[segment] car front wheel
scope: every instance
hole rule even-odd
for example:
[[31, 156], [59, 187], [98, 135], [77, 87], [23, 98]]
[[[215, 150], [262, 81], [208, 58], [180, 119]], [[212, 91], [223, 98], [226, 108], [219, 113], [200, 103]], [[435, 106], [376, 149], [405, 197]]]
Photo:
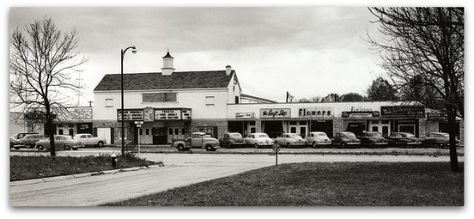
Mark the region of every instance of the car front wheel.
[[180, 144], [178, 145], [177, 146], [178, 151], [184, 151], [185, 147], [184, 149], [184, 145]]
[[44, 149], [45, 148], [41, 145], [38, 145], [37, 148], [39, 151], [43, 151]]
[[101, 141], [99, 141], [97, 145], [99, 147], [103, 147], [104, 143]]
[[254, 146], [257, 150], [259, 146], [257, 143], [256, 144], [255, 142]]

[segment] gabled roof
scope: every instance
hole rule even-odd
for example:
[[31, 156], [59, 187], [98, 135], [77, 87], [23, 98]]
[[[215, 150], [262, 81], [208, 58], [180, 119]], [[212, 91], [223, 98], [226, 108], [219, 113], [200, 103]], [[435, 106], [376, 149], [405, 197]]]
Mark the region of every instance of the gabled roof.
[[[196, 71], [174, 72], [170, 75], [163, 76], [161, 72], [143, 73], [124, 74], [124, 90], [141, 90], [164, 89], [180, 89], [203, 88], [226, 88], [229, 84], [233, 74], [235, 74], [235, 70], [232, 70], [231, 74], [227, 76], [225, 70], [217, 70], [213, 71]], [[121, 74], [106, 74], [95, 88], [94, 91], [98, 91], [121, 90]]]
[[167, 54], [162, 58], [173, 58], [170, 54], [168, 50]]

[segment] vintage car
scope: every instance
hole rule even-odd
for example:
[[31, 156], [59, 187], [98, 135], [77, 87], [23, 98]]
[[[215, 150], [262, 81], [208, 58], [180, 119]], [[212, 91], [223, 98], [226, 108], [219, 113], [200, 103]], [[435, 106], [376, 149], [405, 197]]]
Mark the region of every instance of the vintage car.
[[188, 150], [191, 148], [203, 148], [207, 150], [208, 151], [214, 151], [219, 148], [220, 148], [219, 141], [215, 138], [214, 138], [210, 135], [203, 132], [196, 132], [192, 133], [190, 138], [186, 138], [185, 140], [175, 140], [173, 141], [171, 146], [176, 148], [180, 151], [183, 151]]
[[319, 145], [330, 145], [332, 144], [332, 140], [329, 138], [325, 132], [310, 132], [306, 137], [305, 139], [307, 140], [307, 144], [313, 146], [311, 147], [316, 147]]
[[303, 146], [307, 145], [307, 140], [302, 138], [301, 136], [295, 133], [283, 133], [283, 134], [275, 139], [275, 144], [282, 146], [290, 147], [299, 146]]
[[[84, 144], [83, 144], [78, 141], [73, 139], [71, 136], [67, 135], [56, 135], [54, 136], [55, 150], [76, 150], [80, 147], [84, 147]], [[48, 138], [44, 138], [46, 139], [42, 139], [35, 143], [35, 148], [36, 148], [40, 151], [46, 150], [50, 150], [51, 145], [50, 144], [50, 139]]]
[[251, 133], [248, 137], [244, 138], [245, 144], [248, 145], [253, 146], [256, 148], [258, 148], [262, 146], [273, 146], [274, 144], [274, 140], [269, 137], [266, 133]]
[[241, 134], [237, 132], [227, 132], [229, 133], [225, 133], [223, 137], [220, 139], [219, 140], [221, 147], [225, 147], [229, 148], [233, 146], [240, 145], [244, 145], [245, 143]]
[[[448, 148], [449, 146], [449, 135], [448, 133], [440, 132], [431, 132], [427, 134], [424, 140], [422, 140], [422, 142], [423, 146], [430, 147], [437, 147]], [[458, 144], [460, 143], [458, 139], [456, 139], [456, 145], [460, 145]]]
[[332, 140], [333, 145], [346, 146], [351, 145], [355, 146], [356, 145], [360, 145], [360, 140], [358, 139], [357, 138], [355, 134], [351, 132], [338, 132], [334, 137], [333, 142]]
[[39, 133], [33, 132], [22, 132], [15, 134], [10, 137], [10, 148], [11, 148], [15, 145], [19, 144], [19, 140], [27, 135], [37, 134]]
[[362, 145], [374, 147], [372, 146], [380, 146], [387, 145], [387, 141], [386, 140], [382, 135], [381, 133], [377, 132], [363, 132], [359, 137], [360, 140]]
[[105, 141], [105, 139], [104, 138], [96, 137], [90, 134], [78, 134], [74, 136], [74, 140], [78, 141], [84, 145], [87, 146], [96, 146], [101, 147], [104, 145]]
[[42, 139], [46, 138], [46, 136], [45, 135], [37, 134], [27, 134], [29, 135], [25, 135], [23, 138], [19, 139], [17, 144], [12, 147], [16, 148], [16, 149], [24, 147], [33, 148], [35, 147], [35, 143]]
[[421, 143], [418, 138], [414, 135], [410, 133], [404, 132], [392, 132], [388, 138], [387, 139], [388, 144], [394, 146], [409, 146], [407, 145], [413, 146], [420, 145]]

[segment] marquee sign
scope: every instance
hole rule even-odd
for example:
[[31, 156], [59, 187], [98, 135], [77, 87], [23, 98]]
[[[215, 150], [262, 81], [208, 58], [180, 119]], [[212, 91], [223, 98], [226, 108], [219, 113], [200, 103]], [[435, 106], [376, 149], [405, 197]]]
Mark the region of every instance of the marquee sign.
[[381, 115], [386, 116], [397, 116], [416, 117], [424, 117], [425, 115], [425, 108], [422, 106], [381, 106]]
[[182, 109], [182, 119], [186, 120], [190, 120], [191, 118], [192, 112], [191, 114], [191, 109]]
[[299, 108], [298, 111], [298, 116], [301, 117], [313, 117], [322, 118], [329, 117], [333, 117], [333, 112], [332, 108], [328, 107], [324, 107], [318, 108], [319, 107], [314, 107], [312, 108]]
[[262, 119], [277, 118], [290, 118], [290, 108], [263, 108], [261, 109], [260, 110], [260, 116]]
[[238, 119], [247, 119], [245, 118], [255, 119], [255, 113], [253, 112], [237, 112], [239, 113], [235, 113], [235, 118]]
[[145, 109], [144, 107], [144, 117], [143, 121], [148, 122], [150, 122], [154, 121], [154, 108], [150, 107], [146, 107]]
[[177, 109], [155, 109], [155, 120], [179, 120], [182, 118], [181, 115], [181, 110]]
[[433, 111], [431, 112], [427, 112], [426, 115], [427, 119], [430, 120], [447, 120], [447, 114], [442, 112], [437, 111]]
[[[124, 121], [132, 121], [143, 120], [143, 109], [126, 109], [125, 108], [123, 118], [124, 116]], [[122, 120], [122, 116], [121, 109], [117, 109], [117, 117], [118, 121], [120, 121]]]

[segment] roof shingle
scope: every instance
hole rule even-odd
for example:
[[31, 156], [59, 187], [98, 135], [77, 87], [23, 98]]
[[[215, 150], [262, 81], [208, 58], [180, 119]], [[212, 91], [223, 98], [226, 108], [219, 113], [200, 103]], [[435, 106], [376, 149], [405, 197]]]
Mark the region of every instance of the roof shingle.
[[[227, 87], [235, 71], [232, 70], [231, 74], [227, 76], [225, 70], [219, 70], [215, 71], [197, 71], [175, 72], [168, 76], [163, 76], [161, 72], [145, 73], [124, 74], [124, 90], [139, 90], [162, 89], [178, 89], [201, 88], [222, 88]], [[95, 88], [94, 91], [120, 90], [120, 74], [106, 74]]]

